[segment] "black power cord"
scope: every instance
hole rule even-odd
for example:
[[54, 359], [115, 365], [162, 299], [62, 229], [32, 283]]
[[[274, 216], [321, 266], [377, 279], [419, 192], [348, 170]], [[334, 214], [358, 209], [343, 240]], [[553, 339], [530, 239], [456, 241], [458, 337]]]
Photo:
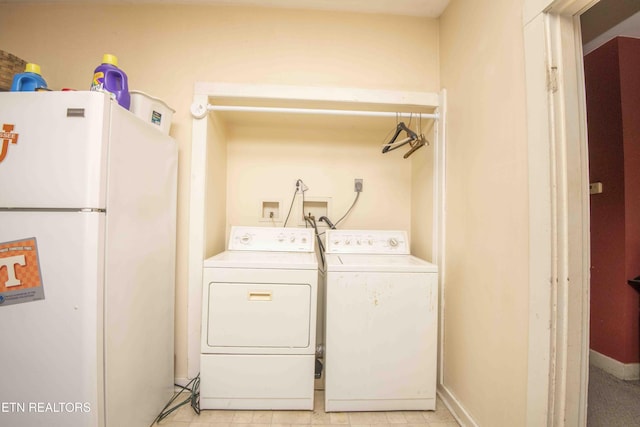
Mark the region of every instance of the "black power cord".
[[293, 207], [298, 190], [297, 186], [296, 188], [293, 195], [288, 213], [285, 220], [283, 227], [286, 227], [287, 223]]
[[[199, 393], [200, 378], [198, 373], [198, 375], [190, 381], [185, 387], [174, 383], [174, 385], [181, 388], [169, 401], [155, 419], [152, 424], [153, 425], [160, 422], [172, 413], [184, 405], [189, 403], [198, 416], [200, 414]], [[189, 391], [189, 396], [176, 404], [173, 404], [184, 391]]]
[[319, 252], [322, 264], [322, 268], [324, 269], [325, 263], [325, 259], [324, 254], [325, 250], [323, 242], [322, 243], [321, 233], [318, 232], [317, 224], [314, 217], [310, 213], [308, 216], [304, 216], [305, 223], [311, 226], [314, 230], [317, 242], [318, 242]]
[[359, 190], [356, 194], [356, 196], [351, 206], [347, 211], [339, 220], [335, 222], [335, 226], [332, 228], [336, 228], [349, 214], [355, 206], [359, 198], [360, 194]]
[[359, 198], [361, 191], [362, 191], [360, 186], [360, 189], [357, 189], [355, 198], [354, 199], [351, 206], [350, 207], [346, 212], [339, 220], [335, 222], [335, 225], [328, 217], [324, 216], [320, 216], [319, 221], [324, 222], [328, 225], [330, 229], [336, 229], [339, 224], [346, 218], [353, 209], [355, 206]]
[[330, 229], [336, 229], [335, 225], [333, 224], [329, 218], [325, 216], [321, 216], [319, 219], [319, 221], [324, 222], [328, 225]]
[[[308, 189], [307, 187], [301, 179], [296, 180], [296, 187], [293, 195], [292, 198], [289, 210], [284, 223], [282, 227], [286, 227], [289, 218], [295, 201], [296, 195], [300, 192], [302, 193], [303, 201], [303, 208], [304, 206], [304, 192]], [[306, 222], [305, 225], [306, 227]]]

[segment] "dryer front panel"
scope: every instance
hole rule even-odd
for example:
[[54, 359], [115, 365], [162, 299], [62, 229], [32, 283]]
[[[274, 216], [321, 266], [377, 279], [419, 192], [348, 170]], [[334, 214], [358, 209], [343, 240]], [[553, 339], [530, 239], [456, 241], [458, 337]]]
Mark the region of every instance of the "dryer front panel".
[[208, 284], [209, 289], [208, 298], [207, 345], [222, 350], [235, 348], [288, 349], [305, 349], [310, 346], [311, 288], [310, 284], [221, 283], [213, 282]]

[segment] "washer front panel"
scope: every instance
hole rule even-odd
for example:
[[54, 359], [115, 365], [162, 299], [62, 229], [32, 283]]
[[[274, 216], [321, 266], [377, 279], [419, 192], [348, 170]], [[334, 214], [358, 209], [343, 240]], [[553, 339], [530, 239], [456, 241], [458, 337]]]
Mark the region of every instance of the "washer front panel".
[[438, 304], [437, 273], [334, 272], [329, 268], [327, 275], [326, 347], [325, 358], [325, 411], [348, 411], [431, 410], [435, 408], [437, 344], [437, 308]]

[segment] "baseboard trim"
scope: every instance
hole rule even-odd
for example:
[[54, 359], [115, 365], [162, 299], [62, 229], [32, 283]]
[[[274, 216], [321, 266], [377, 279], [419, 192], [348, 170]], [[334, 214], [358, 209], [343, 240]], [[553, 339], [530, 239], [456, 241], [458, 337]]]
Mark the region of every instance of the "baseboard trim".
[[478, 427], [478, 425], [451, 391], [443, 384], [439, 384], [437, 388], [437, 394], [454, 417], [460, 426], [465, 427]]
[[640, 379], [640, 363], [632, 363], [626, 364], [593, 350], [589, 350], [589, 364], [599, 368], [619, 379], [627, 381]]

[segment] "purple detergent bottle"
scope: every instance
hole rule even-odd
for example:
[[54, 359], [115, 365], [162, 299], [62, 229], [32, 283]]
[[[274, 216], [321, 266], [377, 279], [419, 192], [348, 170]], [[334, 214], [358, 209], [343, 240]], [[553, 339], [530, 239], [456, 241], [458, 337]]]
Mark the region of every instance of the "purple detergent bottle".
[[95, 91], [103, 91], [111, 94], [112, 98], [116, 99], [120, 106], [128, 110], [130, 106], [130, 97], [127, 76], [118, 66], [118, 61], [116, 55], [107, 54], [103, 54], [102, 64], [95, 69], [93, 79], [90, 90]]

